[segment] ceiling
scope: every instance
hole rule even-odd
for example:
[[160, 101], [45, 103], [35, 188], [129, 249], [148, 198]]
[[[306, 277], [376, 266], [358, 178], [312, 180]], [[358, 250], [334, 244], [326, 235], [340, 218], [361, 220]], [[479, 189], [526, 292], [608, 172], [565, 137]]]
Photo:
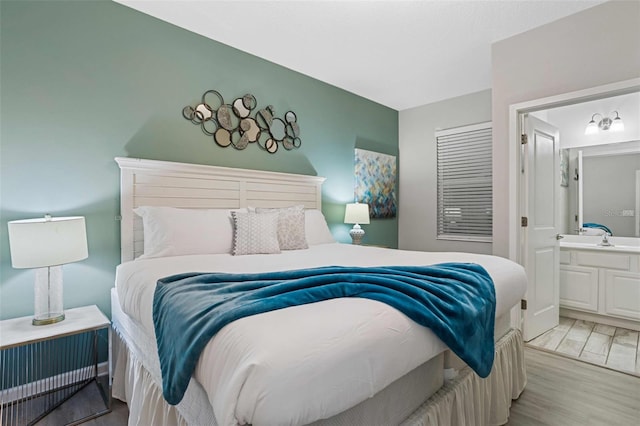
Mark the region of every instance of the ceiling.
[[330, 84], [397, 110], [402, 110], [491, 88], [491, 44], [599, 4], [604, 0], [523, 0], [463, 1], [459, 0], [385, 1], [267, 1], [167, 0], [116, 0], [117, 2], [157, 18]]

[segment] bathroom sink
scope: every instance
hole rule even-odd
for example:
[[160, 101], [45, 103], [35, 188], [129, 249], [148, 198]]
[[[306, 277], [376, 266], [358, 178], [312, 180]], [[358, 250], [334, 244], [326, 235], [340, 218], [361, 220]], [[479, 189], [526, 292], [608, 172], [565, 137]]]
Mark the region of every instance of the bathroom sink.
[[566, 235], [566, 233], [560, 241], [560, 247], [574, 248], [579, 249], [602, 250], [613, 251], [636, 252], [640, 253], [640, 238], [626, 237], [618, 237], [612, 236], [608, 238], [610, 245], [602, 245], [602, 236]]

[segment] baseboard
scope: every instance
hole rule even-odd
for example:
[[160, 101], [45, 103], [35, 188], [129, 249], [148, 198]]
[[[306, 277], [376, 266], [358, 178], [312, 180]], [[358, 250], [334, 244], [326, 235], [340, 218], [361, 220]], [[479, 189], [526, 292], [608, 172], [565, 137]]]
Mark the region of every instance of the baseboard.
[[560, 308], [560, 316], [586, 321], [596, 322], [596, 323], [638, 331], [640, 331], [640, 322], [618, 318], [597, 314], [578, 311], [566, 308]]
[[[93, 366], [89, 366], [83, 368], [71, 371], [65, 373], [6, 389], [0, 391], [0, 403], [2, 405], [26, 398], [42, 393], [51, 383], [63, 383], [67, 385], [72, 385], [82, 380], [74, 380], [74, 378], [91, 376]], [[98, 377], [109, 375], [109, 363], [106, 361], [98, 364]]]

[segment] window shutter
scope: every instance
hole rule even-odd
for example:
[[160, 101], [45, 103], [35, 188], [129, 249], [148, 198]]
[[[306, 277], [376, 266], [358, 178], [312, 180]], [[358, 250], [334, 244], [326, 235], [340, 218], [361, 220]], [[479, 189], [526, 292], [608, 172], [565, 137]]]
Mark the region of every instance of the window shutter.
[[455, 128], [436, 132], [437, 150], [437, 214], [438, 224], [437, 239], [492, 242], [492, 133], [491, 122], [473, 125]]

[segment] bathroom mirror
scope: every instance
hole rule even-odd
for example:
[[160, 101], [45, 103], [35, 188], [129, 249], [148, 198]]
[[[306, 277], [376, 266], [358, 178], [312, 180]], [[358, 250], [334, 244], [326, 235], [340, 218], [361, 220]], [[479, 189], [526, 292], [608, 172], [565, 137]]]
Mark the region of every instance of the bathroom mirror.
[[640, 141], [630, 141], [617, 143], [573, 148], [569, 149], [569, 221], [571, 234], [577, 234], [579, 229], [594, 229], [609, 230], [613, 236], [640, 237]]

